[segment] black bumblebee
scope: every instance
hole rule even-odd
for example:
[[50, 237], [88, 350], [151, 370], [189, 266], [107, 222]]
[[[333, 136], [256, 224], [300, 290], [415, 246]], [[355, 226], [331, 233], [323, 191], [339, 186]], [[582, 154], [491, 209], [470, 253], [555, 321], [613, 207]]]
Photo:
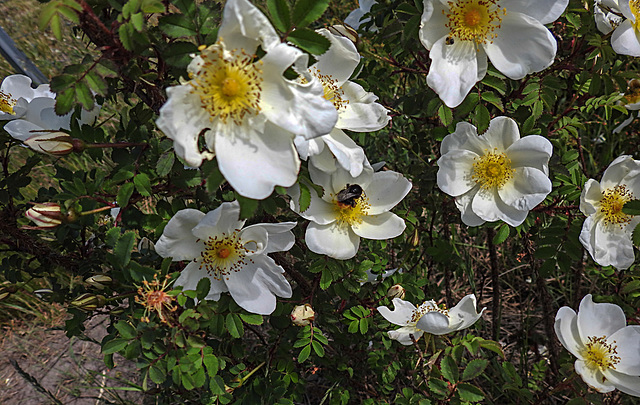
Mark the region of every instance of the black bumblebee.
[[357, 202], [356, 200], [362, 197], [363, 191], [362, 187], [356, 184], [347, 184], [345, 188], [336, 195], [337, 204], [343, 207], [349, 206], [353, 208], [356, 206]]
[[448, 45], [453, 45], [455, 41], [454, 40], [451, 36], [447, 36], [445, 40], [445, 44]]

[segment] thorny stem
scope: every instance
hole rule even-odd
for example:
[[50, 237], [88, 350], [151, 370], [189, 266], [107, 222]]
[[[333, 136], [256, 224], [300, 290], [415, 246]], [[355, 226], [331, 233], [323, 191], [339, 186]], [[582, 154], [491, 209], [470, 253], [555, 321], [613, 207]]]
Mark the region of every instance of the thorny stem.
[[501, 313], [500, 296], [501, 292], [500, 287], [499, 271], [497, 257], [496, 249], [493, 241], [495, 233], [493, 228], [487, 228], [487, 241], [489, 250], [493, 292], [492, 293], [492, 323], [494, 340], [498, 341], [500, 333], [500, 317]]

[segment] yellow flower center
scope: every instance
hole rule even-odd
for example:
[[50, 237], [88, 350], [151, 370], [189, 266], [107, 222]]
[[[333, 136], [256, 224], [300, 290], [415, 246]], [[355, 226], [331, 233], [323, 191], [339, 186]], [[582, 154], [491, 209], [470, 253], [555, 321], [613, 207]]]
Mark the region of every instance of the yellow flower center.
[[632, 23], [635, 31], [637, 32], [640, 31], [640, 0], [630, 0], [629, 2], [629, 6], [632, 13], [634, 17], [635, 21]]
[[474, 159], [473, 168], [472, 179], [484, 189], [501, 188], [513, 177], [515, 170], [511, 168], [511, 160], [503, 153], [498, 153], [496, 148], [492, 151], [485, 149], [485, 153], [482, 157]]
[[355, 200], [356, 204], [354, 207], [344, 204], [339, 203], [334, 196], [334, 210], [336, 217], [338, 226], [344, 229], [352, 226], [361, 224], [364, 220], [362, 218], [368, 215], [368, 212], [371, 207], [369, 203], [369, 199], [363, 194], [361, 197]]
[[[344, 92], [341, 87], [338, 86], [338, 80], [333, 78], [331, 75], [323, 75], [315, 66], [309, 69], [310, 73], [320, 80], [321, 84], [322, 82], [324, 92], [323, 97], [327, 100], [333, 103], [335, 107], [338, 111], [346, 106], [350, 101], [344, 98]], [[307, 81], [303, 78], [303, 82]]]
[[606, 336], [599, 337], [591, 336], [580, 354], [583, 358], [586, 365], [589, 369], [604, 371], [608, 369], [615, 369], [615, 365], [619, 363], [620, 358], [617, 354], [617, 347], [614, 340], [611, 344], [606, 342]]
[[619, 225], [621, 229], [625, 225], [631, 222], [632, 216], [622, 212], [622, 209], [625, 203], [634, 199], [633, 194], [625, 185], [619, 185], [603, 191], [603, 197], [600, 202], [600, 213], [602, 213], [604, 217], [603, 221], [605, 225]]
[[200, 269], [204, 268], [210, 276], [217, 280], [222, 280], [223, 277], [227, 279], [230, 273], [239, 271], [249, 263], [254, 261], [247, 257], [247, 252], [251, 252], [242, 244], [237, 231], [228, 235], [224, 233], [220, 236], [209, 237], [204, 243], [205, 248], [201, 253], [201, 257], [193, 260], [200, 263]]
[[144, 322], [150, 322], [149, 313], [156, 312], [160, 318], [162, 323], [171, 323], [169, 313], [177, 311], [177, 306], [174, 305], [175, 297], [167, 293], [166, 290], [170, 285], [169, 280], [170, 278], [167, 274], [162, 283], [158, 280], [158, 274], [154, 274], [154, 278], [152, 282], [148, 282], [147, 280], [143, 280], [143, 286], [139, 287], [137, 291], [138, 295], [135, 297], [135, 301], [145, 307], [144, 313], [141, 319]]
[[192, 92], [200, 97], [202, 107], [209, 112], [211, 121], [218, 119], [225, 123], [230, 119], [237, 125], [241, 125], [242, 121], [246, 115], [255, 115], [259, 113], [260, 109], [261, 84], [263, 80], [261, 71], [258, 67], [263, 62], [254, 60], [256, 56], [247, 54], [243, 49], [236, 49], [225, 52], [222, 45], [218, 43], [202, 50], [200, 55], [203, 61], [197, 72], [189, 74], [191, 79], [189, 83], [193, 88]]
[[502, 16], [506, 14], [506, 9], [499, 7], [498, 0], [459, 0], [457, 1], [448, 1], [449, 12], [443, 11], [448, 19], [446, 26], [451, 32], [451, 36], [463, 41], [472, 41], [478, 44], [490, 43], [497, 35], [494, 31], [499, 28], [502, 20]]
[[438, 312], [448, 317], [449, 317], [449, 312], [444, 304], [440, 307], [429, 301], [425, 301], [418, 307], [414, 311], [411, 319], [409, 323], [411, 325], [415, 325], [419, 321], [421, 317], [430, 312]]
[[15, 106], [17, 101], [13, 99], [11, 94], [9, 93], [5, 93], [2, 91], [0, 91], [0, 111], [10, 114], [14, 115], [13, 107]]

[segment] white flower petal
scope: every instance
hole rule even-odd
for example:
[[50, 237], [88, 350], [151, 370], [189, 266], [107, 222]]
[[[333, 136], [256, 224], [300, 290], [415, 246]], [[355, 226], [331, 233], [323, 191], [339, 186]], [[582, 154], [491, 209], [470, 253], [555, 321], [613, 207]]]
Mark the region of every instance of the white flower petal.
[[496, 190], [480, 190], [475, 196], [472, 201], [472, 208], [473, 212], [486, 221], [491, 222], [502, 220], [513, 227], [520, 225], [525, 219], [528, 214], [528, 211], [517, 210], [516, 208], [506, 205], [499, 196]]
[[368, 212], [369, 215], [376, 215], [388, 211], [397, 205], [408, 194], [412, 187], [412, 183], [401, 174], [393, 171], [382, 171], [373, 174], [373, 179], [366, 190], [366, 196], [371, 207]]
[[456, 149], [449, 152], [438, 160], [437, 185], [441, 190], [450, 195], [456, 197], [466, 193], [476, 186], [477, 182], [472, 179], [473, 169], [473, 165], [475, 161], [479, 156], [474, 152], [466, 149]]
[[587, 294], [581, 301], [577, 315], [577, 324], [581, 339], [584, 343], [589, 337], [594, 337], [611, 336], [613, 333], [626, 326], [626, 317], [623, 311], [619, 306], [609, 303], [594, 303], [591, 294]]
[[34, 135], [44, 130], [43, 128], [31, 122], [21, 119], [16, 119], [5, 124], [4, 129], [9, 134], [14, 138], [23, 142]]
[[432, 61], [427, 78], [427, 84], [438, 94], [441, 99], [447, 106], [452, 108], [457, 106], [464, 100], [471, 89], [477, 81], [478, 73], [478, 55], [473, 42], [469, 41], [457, 41], [450, 45], [445, 44], [445, 36], [435, 42], [429, 54]]
[[633, 26], [632, 21], [627, 19], [622, 22], [614, 31], [611, 37], [611, 44], [614, 51], [619, 54], [632, 56], [636, 57], [640, 56], [640, 42], [637, 34]]
[[399, 342], [404, 345], [410, 345], [414, 343], [411, 337], [413, 334], [413, 339], [417, 341], [421, 338], [424, 332], [412, 326], [406, 326], [392, 331], [388, 331], [387, 333], [390, 338]]
[[326, 225], [322, 225], [311, 222], [308, 226], [305, 235], [306, 244], [311, 251], [319, 254], [323, 254], [336, 259], [343, 260], [349, 259], [355, 256], [359, 247], [360, 237], [350, 230], [338, 227], [336, 223]]
[[339, 117], [335, 128], [345, 129], [357, 132], [367, 132], [376, 131], [386, 126], [390, 120], [387, 108], [376, 102], [378, 98], [374, 93], [368, 92], [360, 85], [352, 81], [348, 81], [342, 85], [343, 97], [348, 103], [345, 107], [339, 110]]
[[322, 187], [324, 191], [322, 198], [327, 202], [331, 202], [330, 194], [339, 192], [342, 189], [334, 190], [332, 182], [332, 176], [333, 172], [326, 172], [316, 167], [312, 164], [309, 164], [308, 167], [310, 177], [313, 183]]
[[193, 235], [192, 231], [198, 224], [205, 214], [198, 210], [192, 209], [184, 209], [177, 212], [169, 221], [165, 227], [161, 236], [155, 244], [156, 253], [162, 257], [172, 257], [173, 261], [190, 260], [199, 257], [204, 247], [202, 243], [196, 243], [197, 237]]
[[632, 156], [628, 155], [621, 155], [612, 162], [607, 168], [602, 176], [601, 185], [601, 189], [603, 190], [614, 187], [622, 183], [625, 178], [636, 175], [640, 170], [640, 161], [634, 160]]
[[[617, 354], [620, 358], [619, 363], [615, 364], [615, 369], [617, 372], [629, 375], [640, 376], [640, 325], [629, 325], [618, 330], [609, 336], [607, 341], [617, 347]], [[640, 390], [640, 385], [636, 385], [636, 389]]]
[[331, 34], [326, 28], [322, 28], [315, 31], [331, 41], [331, 47], [323, 54], [318, 57], [318, 62], [313, 66], [323, 75], [329, 76], [336, 81], [339, 87], [349, 79], [360, 62], [360, 56], [353, 42], [349, 39], [343, 36], [335, 35]]
[[581, 351], [584, 346], [577, 325], [577, 313], [572, 309], [566, 306], [560, 308], [556, 314], [554, 328], [559, 341], [570, 353], [579, 358], [581, 358]]
[[288, 189], [288, 193], [291, 197], [290, 204], [290, 208], [295, 212], [304, 218], [316, 223], [323, 225], [326, 225], [336, 221], [336, 213], [333, 204], [329, 203], [318, 197], [316, 191], [310, 187], [311, 201], [309, 206], [305, 211], [301, 211], [299, 205], [300, 191], [299, 186], [297, 184]]
[[263, 199], [269, 196], [276, 185], [288, 187], [294, 184], [296, 180], [300, 164], [293, 142], [293, 135], [269, 123], [265, 127], [263, 133], [257, 133], [246, 139], [235, 137], [217, 136], [215, 140], [215, 150], [220, 171], [235, 190], [242, 196], [254, 199]]
[[520, 211], [526, 210], [527, 211], [532, 209], [542, 202], [552, 190], [552, 183], [545, 173], [537, 169], [529, 167], [520, 167], [515, 169], [513, 179], [498, 190], [498, 194], [504, 203]]
[[205, 240], [212, 236], [220, 235], [223, 233], [229, 234], [242, 228], [245, 221], [239, 221], [240, 207], [237, 201], [223, 203], [214, 210], [210, 211], [205, 215], [203, 215], [198, 224], [194, 226], [192, 232], [194, 236], [200, 239]]
[[479, 186], [477, 186], [468, 192], [455, 198], [455, 203], [457, 207], [461, 213], [461, 219], [464, 224], [468, 226], [479, 226], [487, 222], [474, 213], [472, 208], [472, 201], [476, 194], [479, 190]]
[[449, 22], [446, 14], [449, 10], [445, 3], [437, 0], [425, 0], [419, 33], [420, 41], [427, 50], [431, 50], [435, 43], [450, 34], [450, 29], [445, 25]]
[[513, 168], [522, 167], [530, 167], [538, 169], [548, 176], [548, 162], [553, 153], [553, 147], [550, 141], [541, 136], [535, 135], [530, 135], [519, 139], [514, 142], [507, 148], [506, 153], [511, 162]]
[[613, 224], [608, 225], [602, 220], [595, 222], [595, 230], [591, 232], [593, 238], [590, 242], [594, 247], [594, 251], [592, 256], [595, 261], [602, 266], [606, 266], [611, 265], [620, 270], [628, 269], [633, 263], [635, 259], [633, 245], [631, 239], [631, 232], [640, 220], [640, 217], [634, 219], [631, 223], [625, 226], [621, 229], [619, 225]]
[[287, 298], [291, 296], [291, 287], [282, 275], [283, 271], [272, 259], [264, 255], [259, 255], [252, 258], [254, 263], [249, 263], [238, 271], [232, 272], [226, 276], [225, 282], [234, 301], [240, 306], [249, 312], [265, 315], [269, 315], [275, 310], [276, 304], [276, 298], [274, 294]]
[[603, 194], [601, 190], [600, 183], [593, 179], [589, 179], [585, 184], [582, 192], [580, 198], [580, 209], [582, 213], [586, 216], [590, 216], [597, 213], [599, 209], [595, 207], [599, 205], [600, 201], [603, 197]]
[[210, 156], [201, 154], [198, 145], [198, 138], [201, 131], [209, 126], [209, 117], [204, 109], [193, 106], [199, 106], [201, 102], [199, 97], [195, 94], [191, 93], [191, 87], [187, 85], [168, 87], [166, 90], [168, 98], [166, 103], [160, 109], [160, 114], [156, 122], [157, 127], [168, 137], [173, 139], [175, 152], [179, 156], [190, 166], [195, 167], [199, 167], [204, 159]]
[[301, 135], [308, 139], [330, 133], [338, 120], [338, 113], [333, 103], [323, 98], [324, 90], [319, 80], [310, 77], [307, 83], [302, 83], [286, 80], [282, 76], [285, 70], [298, 59], [305, 60], [306, 56], [300, 51], [284, 43], [280, 43], [272, 48], [262, 59], [261, 69], [263, 73], [261, 100], [261, 112], [269, 120], [278, 126], [297, 135]]
[[481, 148], [474, 149], [468, 148], [466, 144], [472, 139], [478, 138], [477, 128], [471, 124], [464, 122], [458, 122], [456, 126], [455, 132], [448, 135], [441, 141], [440, 151], [441, 155], [445, 155], [451, 151], [463, 148], [471, 150], [477, 154], [482, 155], [484, 150], [488, 145]]
[[481, 317], [485, 309], [484, 307], [478, 314], [476, 306], [476, 298], [474, 294], [469, 294], [461, 299], [458, 304], [449, 310], [449, 328], [454, 331], [465, 329], [476, 323]]
[[265, 250], [268, 244], [268, 231], [260, 224], [255, 224], [255, 225], [247, 227], [241, 230], [238, 236], [241, 244], [247, 252], [247, 256], [251, 256], [251, 260], [255, 260], [252, 257], [266, 254]]
[[265, 254], [275, 252], [288, 251], [295, 244], [295, 238], [291, 230], [298, 224], [295, 222], [281, 222], [283, 223], [269, 224], [263, 223], [249, 226], [245, 228], [245, 230], [254, 226], [258, 226], [266, 230], [268, 234], [268, 243], [264, 251]]
[[202, 278], [209, 278], [210, 282], [210, 290], [208, 294], [205, 298], [207, 300], [212, 300], [216, 301], [220, 299], [220, 294], [228, 291], [226, 284], [222, 281], [209, 276], [205, 270], [200, 269], [200, 265], [196, 262], [191, 262], [184, 268], [175, 282], [173, 286], [183, 286], [183, 291], [192, 290], [196, 290], [197, 285]]
[[366, 239], [382, 240], [394, 238], [402, 234], [406, 227], [404, 220], [391, 212], [384, 212], [377, 215], [369, 215], [362, 217], [362, 223], [352, 225], [352, 229], [355, 234]]
[[434, 335], [443, 335], [449, 333], [453, 331], [450, 327], [449, 321], [450, 321], [449, 317], [441, 313], [437, 312], [428, 312], [421, 317], [417, 322], [416, 327], [421, 330]]
[[[488, 142], [491, 148], [495, 148], [500, 152], [505, 152], [514, 144], [521, 140], [517, 124], [513, 119], [504, 116], [500, 116], [491, 120], [487, 131], [478, 138], [484, 139]], [[473, 137], [471, 141], [475, 140]]]
[[366, 194], [366, 191], [373, 180], [373, 169], [370, 167], [365, 167], [360, 175], [356, 177], [351, 176], [349, 172], [339, 167], [331, 175], [331, 186], [336, 194], [345, 188], [347, 184], [359, 184]]
[[378, 312], [388, 321], [396, 325], [403, 326], [408, 325], [411, 320], [416, 309], [416, 306], [410, 302], [403, 300], [399, 298], [395, 298], [391, 301], [394, 305], [394, 309], [392, 312], [387, 306], [381, 306], [377, 307]]
[[256, 7], [246, 0], [228, 0], [225, 5], [223, 12], [223, 18], [218, 33], [218, 38], [223, 40], [229, 49], [243, 49], [251, 55], [261, 43], [263, 48], [267, 52], [274, 46], [280, 43], [280, 39], [267, 17]]
[[508, 11], [501, 21], [499, 34], [491, 42], [484, 45], [484, 49], [488, 57], [496, 68], [502, 73], [512, 79], [518, 80], [530, 73], [541, 71], [552, 64], [557, 50], [557, 42], [549, 30], [537, 20], [524, 14]]
[[605, 376], [601, 373], [599, 369], [589, 368], [582, 360], [578, 359], [575, 363], [575, 369], [577, 374], [580, 375], [584, 382], [597, 391], [601, 393], [612, 392], [616, 387], [610, 383]]
[[[342, 168], [348, 171], [351, 176], [355, 177], [359, 176], [362, 172], [366, 158], [364, 150], [359, 146], [346, 134], [341, 130], [336, 128], [328, 135], [320, 137], [324, 142]], [[322, 167], [317, 165], [318, 161], [314, 159], [314, 165], [319, 168]], [[335, 163], [331, 171], [335, 171]], [[324, 166], [327, 167], [326, 163]]]
[[564, 12], [570, 0], [510, 0], [508, 4], [508, 12], [516, 11], [530, 16], [537, 20], [543, 24], [548, 24], [558, 19]]
[[616, 370], [607, 370], [606, 377], [617, 389], [629, 395], [640, 397], [640, 376], [636, 375], [629, 375], [619, 372]]

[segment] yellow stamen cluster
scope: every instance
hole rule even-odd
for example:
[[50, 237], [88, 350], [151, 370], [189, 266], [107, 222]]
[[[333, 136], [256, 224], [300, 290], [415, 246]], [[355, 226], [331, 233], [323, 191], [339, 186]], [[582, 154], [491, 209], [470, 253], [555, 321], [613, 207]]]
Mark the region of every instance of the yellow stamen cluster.
[[640, 0], [630, 0], [629, 3], [629, 7], [632, 13], [635, 18], [635, 20], [632, 24], [635, 31], [638, 32], [640, 31]]
[[6, 93], [0, 90], [0, 111], [10, 114], [14, 114], [13, 108], [16, 104], [17, 100], [13, 99], [11, 94], [10, 93]]
[[228, 279], [228, 275], [232, 272], [236, 272], [242, 270], [249, 262], [253, 263], [253, 260], [247, 257], [247, 252], [253, 252], [244, 246], [238, 235], [238, 230], [228, 235], [224, 232], [219, 238], [218, 236], [210, 237], [204, 242], [205, 248], [201, 253], [201, 257], [193, 261], [200, 263], [199, 269], [205, 269], [210, 276], [217, 280]]
[[449, 312], [444, 304], [440, 307], [429, 301], [426, 301], [415, 309], [409, 324], [414, 324], [418, 322], [422, 316], [423, 316], [427, 313], [434, 312], [438, 312], [448, 317], [449, 317]]
[[631, 222], [632, 216], [622, 212], [622, 209], [625, 203], [634, 199], [633, 194], [625, 185], [619, 185], [603, 191], [603, 197], [600, 201], [600, 213], [604, 216], [603, 220], [605, 225], [619, 225], [621, 228]]
[[587, 367], [591, 369], [603, 371], [610, 369], [616, 369], [615, 365], [619, 363], [620, 359], [617, 352], [616, 340], [608, 344], [604, 335], [600, 337], [590, 336], [581, 354]]
[[[336, 109], [339, 110], [345, 107], [349, 102], [349, 100], [344, 98], [344, 92], [341, 87], [338, 86], [338, 80], [333, 78], [331, 75], [323, 75], [315, 66], [309, 69], [310, 73], [320, 80], [323, 86], [324, 93], [323, 97], [327, 100], [333, 103]], [[303, 78], [302, 81], [306, 83], [306, 79]]]
[[500, 189], [512, 178], [515, 171], [511, 166], [511, 160], [503, 153], [499, 153], [495, 147], [493, 151], [485, 149], [485, 154], [479, 158], [474, 158], [472, 178], [476, 183], [481, 185], [482, 189], [488, 190], [494, 188]]
[[444, 25], [452, 32], [450, 36], [463, 41], [472, 41], [477, 44], [483, 44], [490, 43], [498, 36], [494, 31], [501, 27], [502, 16], [506, 14], [506, 9], [499, 7], [498, 0], [458, 0], [448, 2], [449, 8], [449, 12], [443, 11], [449, 21]]
[[363, 194], [360, 198], [356, 199], [356, 203], [355, 207], [339, 203], [334, 196], [334, 210], [336, 217], [337, 223], [339, 227], [345, 229], [352, 226], [361, 224], [364, 220], [362, 218], [368, 215], [368, 212], [371, 206], [367, 197]]
[[169, 314], [177, 310], [177, 306], [174, 305], [175, 297], [168, 294], [166, 290], [170, 285], [169, 281], [170, 277], [167, 275], [161, 284], [156, 274], [154, 274], [154, 279], [150, 282], [143, 280], [143, 286], [139, 287], [137, 291], [138, 295], [135, 297], [135, 301], [145, 307], [145, 311], [141, 320], [144, 322], [150, 322], [149, 315], [150, 312], [156, 312], [160, 318], [161, 322], [166, 324], [170, 324]]
[[192, 92], [200, 97], [202, 107], [209, 112], [211, 121], [220, 120], [225, 124], [229, 118], [237, 125], [241, 124], [246, 115], [257, 115], [260, 111], [261, 84], [263, 80], [261, 71], [258, 67], [263, 62], [255, 60], [255, 56], [247, 54], [243, 49], [236, 49], [225, 52], [221, 44], [216, 44], [202, 50], [201, 57], [203, 61], [197, 72], [191, 74], [189, 83], [193, 88]]

